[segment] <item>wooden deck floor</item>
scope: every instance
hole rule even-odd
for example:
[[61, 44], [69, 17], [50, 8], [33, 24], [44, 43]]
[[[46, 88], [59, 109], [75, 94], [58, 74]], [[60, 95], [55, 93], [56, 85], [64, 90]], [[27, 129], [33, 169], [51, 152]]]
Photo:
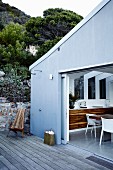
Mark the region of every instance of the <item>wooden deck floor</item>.
[[113, 167], [111, 163], [105, 161], [107, 165], [105, 167], [104, 163], [100, 163], [101, 161], [98, 162], [99, 159], [97, 157], [97, 161], [96, 163], [90, 159], [93, 155], [90, 153], [80, 149], [68, 144], [66, 145], [61, 145], [49, 146], [43, 143], [43, 140], [40, 139], [35, 136], [25, 136], [24, 138], [11, 136], [13, 135], [12, 134], [8, 137], [6, 137], [6, 133], [2, 132], [0, 132], [0, 170], [80, 170], [78, 169], [85, 170], [98, 170], [98, 169], [102, 170], [113, 169]]

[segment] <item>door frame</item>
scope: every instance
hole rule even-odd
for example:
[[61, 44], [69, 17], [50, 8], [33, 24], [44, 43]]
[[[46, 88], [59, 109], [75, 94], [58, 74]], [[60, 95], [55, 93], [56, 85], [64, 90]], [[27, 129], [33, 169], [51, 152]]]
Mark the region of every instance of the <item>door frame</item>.
[[66, 74], [62, 74], [61, 77], [61, 143], [63, 144], [67, 144], [69, 141], [69, 76]]

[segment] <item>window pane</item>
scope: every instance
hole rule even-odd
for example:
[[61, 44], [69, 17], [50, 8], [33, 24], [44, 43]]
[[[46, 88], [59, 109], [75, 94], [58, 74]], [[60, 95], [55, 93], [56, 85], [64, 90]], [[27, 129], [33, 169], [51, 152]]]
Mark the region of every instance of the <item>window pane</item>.
[[88, 99], [95, 99], [95, 77], [91, 77], [93, 78], [89, 78], [88, 81]]
[[74, 87], [75, 97], [76, 95], [78, 99], [84, 99], [84, 76], [82, 76], [79, 78], [74, 80]]
[[100, 87], [100, 99], [106, 99], [106, 79], [103, 79], [99, 81]]

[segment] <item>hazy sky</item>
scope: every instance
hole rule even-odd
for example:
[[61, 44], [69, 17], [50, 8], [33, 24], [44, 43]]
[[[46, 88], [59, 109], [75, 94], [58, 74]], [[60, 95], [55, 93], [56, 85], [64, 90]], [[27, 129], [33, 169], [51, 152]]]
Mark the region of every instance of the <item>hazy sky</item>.
[[43, 16], [43, 11], [49, 8], [61, 8], [70, 10], [75, 12], [83, 16], [84, 17], [90, 13], [102, 0], [2, 0], [2, 2], [10, 4], [11, 6], [15, 6], [16, 7], [27, 14], [33, 17], [39, 16]]

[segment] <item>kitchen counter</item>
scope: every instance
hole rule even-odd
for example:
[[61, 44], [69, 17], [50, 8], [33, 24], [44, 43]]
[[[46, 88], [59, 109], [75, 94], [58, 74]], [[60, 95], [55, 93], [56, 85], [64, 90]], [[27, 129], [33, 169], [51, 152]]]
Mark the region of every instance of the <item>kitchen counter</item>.
[[69, 130], [83, 128], [85, 128], [87, 125], [86, 115], [87, 113], [100, 115], [103, 114], [101, 115], [106, 114], [113, 114], [113, 107], [109, 107], [107, 108], [86, 108], [74, 109], [70, 109], [69, 112]]

